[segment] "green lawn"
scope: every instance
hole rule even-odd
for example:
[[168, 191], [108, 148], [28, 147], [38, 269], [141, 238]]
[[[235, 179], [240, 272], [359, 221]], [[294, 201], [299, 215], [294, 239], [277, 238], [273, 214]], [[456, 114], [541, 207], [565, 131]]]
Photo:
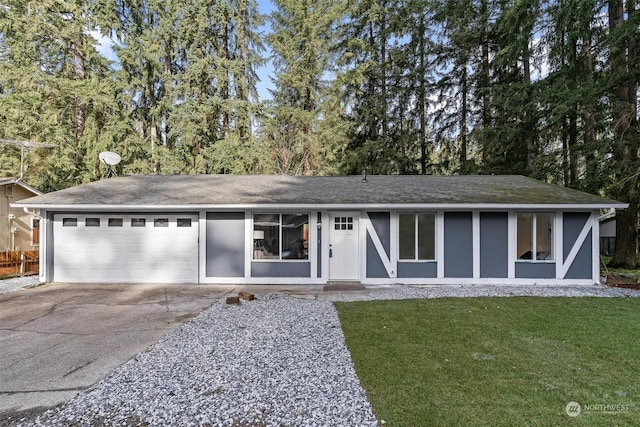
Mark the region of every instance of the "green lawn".
[[[640, 421], [640, 298], [549, 298], [516, 297], [512, 298], [460, 298], [336, 303], [348, 346], [357, 371], [379, 421], [384, 420], [387, 426], [557, 425], [593, 426], [638, 425]], [[576, 417], [569, 417], [564, 409], [570, 401], [579, 402], [583, 411]]]

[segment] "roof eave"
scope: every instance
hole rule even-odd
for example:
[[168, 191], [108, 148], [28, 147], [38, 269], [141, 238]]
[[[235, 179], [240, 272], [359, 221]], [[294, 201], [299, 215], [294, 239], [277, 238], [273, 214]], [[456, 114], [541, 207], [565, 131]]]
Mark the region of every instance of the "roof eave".
[[584, 204], [576, 203], [545, 204], [501, 203], [386, 203], [312, 204], [308, 203], [292, 204], [280, 204], [276, 203], [262, 204], [192, 204], [170, 205], [132, 205], [110, 204], [34, 204], [17, 202], [10, 205], [19, 208], [40, 209], [63, 211], [184, 211], [217, 210], [270, 210], [274, 209], [283, 210], [381, 210], [385, 209], [398, 210], [413, 210], [417, 209], [424, 210], [573, 210], [624, 209], [628, 208], [629, 204], [617, 202], [589, 203]]

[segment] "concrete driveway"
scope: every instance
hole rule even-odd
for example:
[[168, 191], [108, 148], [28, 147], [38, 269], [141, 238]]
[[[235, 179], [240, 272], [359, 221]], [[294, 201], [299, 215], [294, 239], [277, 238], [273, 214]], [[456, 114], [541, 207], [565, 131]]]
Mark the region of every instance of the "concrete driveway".
[[106, 376], [109, 372], [149, 346], [209, 306], [216, 300], [233, 291], [235, 287], [199, 285], [136, 285], [50, 284], [45, 286], [0, 295], [0, 418], [26, 411], [53, 406], [66, 401]]

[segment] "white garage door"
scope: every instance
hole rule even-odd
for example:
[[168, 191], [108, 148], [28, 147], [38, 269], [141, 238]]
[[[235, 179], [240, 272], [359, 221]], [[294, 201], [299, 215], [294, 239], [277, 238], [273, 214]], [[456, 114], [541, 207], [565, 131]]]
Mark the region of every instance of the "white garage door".
[[133, 214], [129, 215], [107, 214], [91, 215], [55, 214], [53, 230], [54, 252], [54, 282], [138, 283], [193, 283], [198, 281], [198, 215], [170, 214]]

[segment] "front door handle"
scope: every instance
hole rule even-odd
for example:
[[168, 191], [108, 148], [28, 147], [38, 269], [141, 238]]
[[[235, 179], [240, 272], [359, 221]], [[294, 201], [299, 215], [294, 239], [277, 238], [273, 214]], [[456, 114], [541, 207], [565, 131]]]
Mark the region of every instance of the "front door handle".
[[329, 257], [331, 258], [333, 255], [332, 245], [330, 245], [329, 252]]

